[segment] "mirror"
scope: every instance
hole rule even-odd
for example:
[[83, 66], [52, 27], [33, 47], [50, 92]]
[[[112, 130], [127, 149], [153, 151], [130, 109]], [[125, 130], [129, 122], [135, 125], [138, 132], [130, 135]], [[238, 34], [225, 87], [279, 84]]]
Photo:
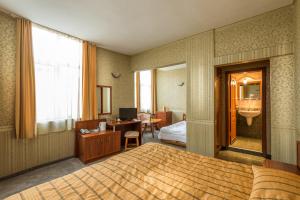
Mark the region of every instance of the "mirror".
[[257, 82], [253, 83], [249, 83], [245, 84], [241, 83], [239, 85], [239, 99], [260, 99], [261, 95], [261, 87], [260, 82]]
[[106, 86], [98, 85], [97, 88], [98, 113], [100, 115], [108, 114], [112, 114], [112, 86]]

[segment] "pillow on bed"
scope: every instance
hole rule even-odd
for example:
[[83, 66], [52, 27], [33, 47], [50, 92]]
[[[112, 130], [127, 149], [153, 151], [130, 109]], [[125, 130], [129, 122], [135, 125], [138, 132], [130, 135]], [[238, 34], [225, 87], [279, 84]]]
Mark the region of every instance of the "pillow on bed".
[[252, 191], [250, 196], [250, 200], [253, 199], [295, 199], [300, 200], [300, 176], [290, 173], [284, 171], [267, 168], [252, 166], [253, 171], [254, 175], [253, 186]]

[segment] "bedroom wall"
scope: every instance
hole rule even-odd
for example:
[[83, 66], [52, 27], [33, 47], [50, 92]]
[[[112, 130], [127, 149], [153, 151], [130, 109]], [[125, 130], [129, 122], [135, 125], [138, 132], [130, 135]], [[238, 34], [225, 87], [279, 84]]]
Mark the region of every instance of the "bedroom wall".
[[[175, 123], [182, 120], [183, 116], [183, 113], [186, 113], [186, 68], [182, 68], [184, 69], [179, 69], [171, 70], [167, 71], [157, 70], [157, 107], [159, 111], [162, 111], [164, 106], [170, 111], [172, 111], [172, 123]], [[179, 86], [177, 85], [183, 82], [184, 82], [184, 86]]]
[[15, 130], [14, 126], [15, 90], [15, 62], [16, 40], [15, 36], [16, 30], [16, 20], [0, 12], [0, 89], [1, 93], [0, 98], [0, 161], [0, 178], [32, 167], [47, 163], [67, 157], [73, 156], [74, 148], [74, 134], [70, 131], [40, 135], [37, 139], [31, 140], [16, 140], [14, 136]]
[[[120, 107], [134, 107], [134, 74], [130, 67], [130, 57], [126, 55], [121, 54], [97, 47], [97, 85], [103, 85], [112, 86], [112, 116], [105, 116], [108, 117], [115, 117], [118, 115]], [[117, 73], [121, 73], [121, 76], [118, 78], [113, 78], [111, 74], [112, 72]]]
[[[14, 120], [15, 106], [15, 75], [16, 27], [16, 23], [15, 19], [5, 14], [0, 12], [0, 89], [1, 93], [0, 98], [0, 170], [0, 178], [6, 176], [34, 167], [62, 159], [74, 156], [74, 142], [75, 140], [73, 131], [68, 131], [44, 134], [40, 134], [37, 139], [27, 140], [16, 140], [14, 135], [15, 133]], [[99, 84], [113, 85], [113, 110], [115, 114], [118, 106], [133, 106], [133, 73], [129, 72], [129, 57], [99, 48], [97, 48], [97, 80]], [[113, 79], [110, 74], [112, 71], [123, 73], [119, 79]]]
[[[188, 121], [187, 138], [187, 146], [188, 150], [200, 153], [206, 155], [214, 155], [214, 110], [213, 106], [214, 100], [213, 94], [214, 90], [213, 86], [214, 76], [214, 65], [218, 65], [250, 61], [265, 59], [269, 59], [271, 63], [270, 76], [271, 103], [271, 110], [266, 111], [271, 114], [271, 122], [267, 128], [270, 134], [271, 146], [268, 147], [273, 159], [295, 164], [296, 158], [296, 152], [295, 147], [296, 135], [294, 122], [295, 120], [295, 105], [293, 101], [295, 89], [294, 85], [295, 81], [292, 74], [295, 69], [294, 64], [293, 47], [294, 43], [294, 4], [245, 20], [226, 26], [177, 41], [158, 48], [143, 52], [132, 57], [131, 64], [133, 70], [140, 69], [155, 68], [181, 62], [187, 62], [188, 75], [187, 80], [187, 117]], [[159, 55], [165, 54], [167, 58]]]
[[295, 98], [296, 106], [296, 132], [298, 141], [300, 141], [300, 2], [299, 0], [295, 0], [295, 24], [296, 28], [295, 39], [295, 84], [296, 94]]

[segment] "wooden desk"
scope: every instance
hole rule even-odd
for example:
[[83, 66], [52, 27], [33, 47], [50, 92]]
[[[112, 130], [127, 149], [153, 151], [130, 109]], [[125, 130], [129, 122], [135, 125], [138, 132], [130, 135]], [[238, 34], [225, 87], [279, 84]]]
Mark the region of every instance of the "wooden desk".
[[152, 119], [144, 120], [143, 119], [142, 123], [144, 126], [144, 130], [143, 128], [142, 133], [144, 133], [148, 126], [149, 125], [151, 129], [151, 132], [154, 139], [154, 131], [155, 127], [159, 126], [158, 125], [162, 120], [163, 119], [159, 119], [151, 118]]
[[94, 133], [84, 134], [80, 134], [79, 139], [79, 157], [81, 161], [85, 163], [93, 161], [111, 154], [119, 152], [121, 150], [120, 147], [121, 132], [119, 131], [114, 132], [107, 130], [109, 131], [105, 131]]
[[300, 169], [295, 165], [290, 164], [277, 161], [273, 161], [273, 160], [266, 159], [264, 162], [263, 166], [267, 168], [270, 168], [277, 169], [293, 173], [300, 175]]
[[125, 144], [125, 138], [124, 136], [126, 131], [138, 131], [139, 133], [139, 143], [142, 144], [142, 124], [140, 120], [134, 120], [130, 121], [119, 121], [121, 122], [113, 121], [107, 122], [107, 126], [113, 130], [114, 131], [120, 131], [121, 133], [121, 145], [124, 146]]

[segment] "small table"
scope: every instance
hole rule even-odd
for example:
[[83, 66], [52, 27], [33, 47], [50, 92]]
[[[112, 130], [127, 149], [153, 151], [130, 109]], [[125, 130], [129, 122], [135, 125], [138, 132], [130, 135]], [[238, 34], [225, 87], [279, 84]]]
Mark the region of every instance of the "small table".
[[143, 134], [148, 126], [149, 124], [151, 129], [151, 130], [153, 138], [154, 138], [154, 127], [157, 126], [158, 123], [162, 121], [162, 119], [150, 118], [152, 119], [143, 120], [142, 123], [144, 126], [144, 128], [142, 132]]
[[267, 168], [269, 168], [281, 170], [286, 171], [292, 173], [296, 173], [294, 174], [300, 175], [300, 169], [295, 165], [281, 162], [272, 160], [266, 159], [264, 162], [263, 166]]

